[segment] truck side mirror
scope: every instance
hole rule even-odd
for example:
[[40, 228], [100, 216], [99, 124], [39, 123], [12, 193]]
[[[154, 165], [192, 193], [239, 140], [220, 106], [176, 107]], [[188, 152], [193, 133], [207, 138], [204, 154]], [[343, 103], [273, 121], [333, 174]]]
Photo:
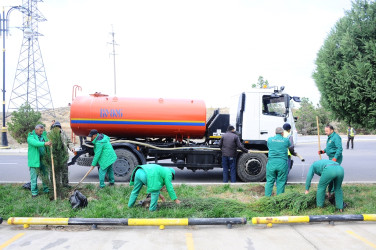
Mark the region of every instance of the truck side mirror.
[[290, 105], [290, 99], [289, 95], [284, 95], [284, 101], [286, 109], [287, 111], [289, 109]]
[[293, 102], [301, 102], [300, 97], [294, 96], [291, 98], [295, 101]]
[[290, 96], [288, 95], [284, 95], [284, 101], [286, 110], [285, 111], [285, 123], [287, 120], [288, 115], [289, 117], [290, 100]]

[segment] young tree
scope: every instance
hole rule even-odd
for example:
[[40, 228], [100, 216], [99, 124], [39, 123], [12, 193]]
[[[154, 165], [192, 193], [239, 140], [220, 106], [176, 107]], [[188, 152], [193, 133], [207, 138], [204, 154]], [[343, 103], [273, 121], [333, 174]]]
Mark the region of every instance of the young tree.
[[338, 21], [333, 28], [318, 53], [316, 61], [316, 69], [313, 75], [315, 81], [321, 94], [321, 102], [324, 108], [331, 110], [334, 117], [349, 124], [361, 126], [367, 128], [376, 128], [376, 122], [376, 35], [376, 2], [365, 0], [357, 0], [353, 2], [351, 11], [345, 11], [345, 16]]
[[17, 111], [12, 112], [12, 114], [11, 121], [7, 123], [8, 127], [8, 129], [11, 135], [17, 142], [21, 144], [26, 142], [27, 140], [28, 133], [32, 131], [35, 127], [37, 124], [41, 124], [41, 113], [37, 111], [37, 112], [34, 111], [28, 103], [24, 103]]
[[[48, 133], [48, 137], [52, 144], [52, 152], [54, 164], [55, 179], [56, 181], [57, 196], [60, 198], [64, 198], [65, 195], [63, 187], [62, 179], [62, 175], [63, 167], [66, 165], [69, 158], [68, 150], [66, 146], [63, 142], [61, 138], [60, 132], [60, 128], [56, 127]], [[51, 147], [47, 147], [46, 154], [42, 157], [42, 162], [45, 166], [49, 166], [50, 180], [50, 199], [53, 198], [53, 190], [52, 183], [53, 183], [51, 155]]]

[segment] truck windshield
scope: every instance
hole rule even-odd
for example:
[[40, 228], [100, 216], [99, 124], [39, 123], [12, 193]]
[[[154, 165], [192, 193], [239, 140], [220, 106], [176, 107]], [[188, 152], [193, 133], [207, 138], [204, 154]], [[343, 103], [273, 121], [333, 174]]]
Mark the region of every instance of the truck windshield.
[[273, 97], [269, 95], [265, 95], [261, 98], [263, 98], [263, 109], [262, 111], [264, 115], [268, 115], [275, 116], [284, 117], [285, 115], [286, 109], [285, 105], [284, 98], [283, 96], [277, 97]]

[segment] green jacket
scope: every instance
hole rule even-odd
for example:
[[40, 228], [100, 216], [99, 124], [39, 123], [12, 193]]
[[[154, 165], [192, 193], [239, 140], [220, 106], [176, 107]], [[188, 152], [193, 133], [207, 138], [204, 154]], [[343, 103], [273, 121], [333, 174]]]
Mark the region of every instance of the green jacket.
[[42, 136], [44, 140], [44, 142], [40, 141], [39, 137], [35, 132], [35, 130], [34, 130], [28, 134], [27, 143], [28, 141], [28, 166], [31, 167], [40, 167], [41, 161], [41, 157], [44, 153], [41, 154], [41, 152], [45, 152], [45, 147], [44, 143], [48, 141], [48, 139], [46, 131], [43, 132]]
[[273, 137], [268, 138], [267, 144], [269, 151], [268, 156], [268, 160], [279, 159], [288, 160], [288, 149], [291, 145], [291, 144], [288, 138], [286, 138], [279, 134], [277, 134]]
[[117, 157], [117, 156], [110, 142], [110, 141], [109, 137], [103, 134], [98, 134], [98, 136], [94, 139], [92, 143], [94, 144], [94, 158], [91, 165], [96, 166], [99, 162], [99, 166], [103, 169], [105, 169], [111, 165], [116, 161]]
[[139, 168], [141, 168], [146, 172], [147, 178], [147, 193], [151, 193], [156, 191], [160, 191], [161, 188], [165, 185], [171, 199], [176, 201], [177, 197], [173, 188], [172, 181], [174, 175], [175, 177], [175, 171], [173, 168], [169, 168], [163, 167], [157, 164], [147, 164], [145, 165], [140, 165], [136, 167], [132, 173], [130, 181], [130, 186], [134, 185], [135, 176], [136, 172]]
[[333, 133], [329, 135], [327, 141], [325, 150], [324, 150], [327, 155], [328, 155], [329, 159], [336, 158], [339, 163], [343, 162], [342, 161], [342, 150], [343, 152], [342, 144], [342, 140], [340, 136], [337, 133], [333, 132]]
[[324, 159], [316, 161], [315, 161], [311, 166], [308, 172], [306, 180], [305, 190], [309, 190], [311, 183], [312, 177], [313, 179], [314, 174], [316, 174], [319, 176], [321, 176], [324, 169], [326, 167], [329, 165], [339, 165], [339, 163], [330, 160]]

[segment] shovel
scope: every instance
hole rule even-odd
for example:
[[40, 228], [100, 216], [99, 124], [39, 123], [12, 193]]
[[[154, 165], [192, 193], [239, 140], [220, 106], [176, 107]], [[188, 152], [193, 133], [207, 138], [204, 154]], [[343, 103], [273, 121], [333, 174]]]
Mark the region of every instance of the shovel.
[[73, 193], [82, 182], [94, 168], [92, 165], [91, 167], [87, 173], [85, 175], [74, 188], [75, 189], [71, 192]]
[[54, 199], [56, 202], [57, 198], [56, 185], [55, 174], [54, 163], [53, 158], [52, 145], [50, 145], [51, 149], [51, 164], [53, 177], [53, 181], [54, 195]]

